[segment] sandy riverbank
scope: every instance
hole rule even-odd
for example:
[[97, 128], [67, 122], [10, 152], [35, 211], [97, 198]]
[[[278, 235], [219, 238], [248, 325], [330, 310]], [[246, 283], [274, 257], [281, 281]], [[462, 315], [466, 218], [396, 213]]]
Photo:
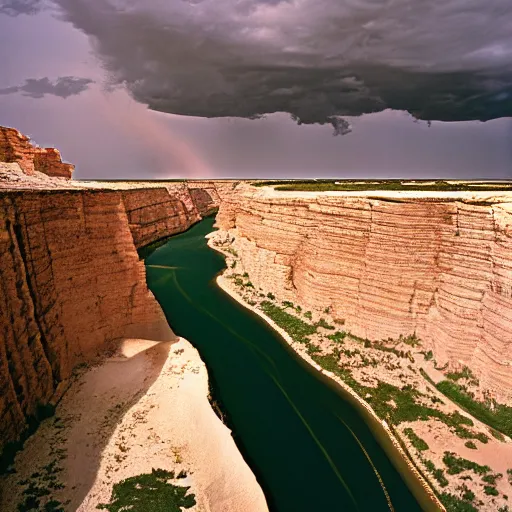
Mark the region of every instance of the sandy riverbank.
[[183, 470], [188, 476], [172, 481], [175, 485], [190, 486], [189, 492], [195, 495], [196, 505], [189, 510], [205, 512], [264, 512], [268, 510], [263, 492], [238, 450], [229, 430], [214, 413], [208, 400], [208, 377], [206, 368], [197, 351], [182, 337], [175, 342], [157, 342], [139, 339], [127, 339], [122, 341], [115, 353], [88, 368], [81, 369], [57, 408], [55, 416], [44, 421], [15, 459], [15, 472], [1, 480], [0, 511], [15, 511], [27, 497], [26, 489], [47, 489], [51, 494], [42, 497], [41, 505], [51, 499], [63, 503], [63, 511], [95, 511], [98, 504], [110, 502], [113, 485], [129, 477], [151, 472], [152, 468], [161, 468], [178, 474]]

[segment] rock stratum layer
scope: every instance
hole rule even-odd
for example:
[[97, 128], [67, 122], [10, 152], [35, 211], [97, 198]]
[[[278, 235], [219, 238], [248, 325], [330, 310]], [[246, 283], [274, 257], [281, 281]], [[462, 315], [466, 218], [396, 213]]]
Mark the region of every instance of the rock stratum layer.
[[[169, 332], [163, 313], [146, 284], [144, 263], [138, 259], [137, 249], [160, 239], [183, 231], [219, 206], [219, 190], [226, 186], [212, 182], [184, 182], [120, 184], [72, 182], [41, 175], [40, 171], [26, 170], [18, 163], [0, 163], [1, 182], [8, 185], [0, 188], [0, 338], [0, 455], [8, 443], [16, 441], [41, 406], [55, 402], [61, 395], [75, 366], [97, 356], [119, 338], [134, 337], [156, 340], [164, 339]], [[37, 190], [33, 190], [28, 176], [33, 177]]]
[[15, 440], [39, 405], [47, 404], [58, 391], [60, 383], [65, 383], [76, 365], [91, 358], [107, 347], [109, 342], [118, 338], [137, 336], [158, 339], [158, 326], [165, 321], [158, 304], [146, 287], [144, 263], [138, 259], [121, 196], [118, 192], [73, 192], [7, 194], [0, 196], [0, 278], [2, 289], [0, 296], [0, 323], [3, 332], [0, 347], [0, 438], [3, 443]]
[[216, 225], [231, 232], [237, 237], [234, 245], [253, 284], [286, 300], [295, 301], [311, 309], [323, 310], [328, 306], [333, 316], [345, 321], [345, 329], [362, 338], [380, 339], [416, 333], [427, 349], [432, 349], [438, 364], [458, 368], [468, 365], [480, 380], [481, 388], [501, 400], [512, 402], [511, 346], [512, 342], [512, 194], [495, 197], [482, 193], [399, 194], [369, 194], [280, 192], [270, 189], [240, 185], [235, 193], [222, 201]]

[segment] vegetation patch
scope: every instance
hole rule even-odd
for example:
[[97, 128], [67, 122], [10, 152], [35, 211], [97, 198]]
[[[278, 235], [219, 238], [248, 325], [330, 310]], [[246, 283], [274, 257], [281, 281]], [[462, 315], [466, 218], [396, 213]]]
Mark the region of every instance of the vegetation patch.
[[338, 331], [337, 331], [333, 334], [327, 335], [327, 339], [339, 343], [343, 343], [343, 341], [346, 336], [346, 332]]
[[328, 324], [324, 318], [322, 318], [317, 322], [315, 323], [316, 327], [321, 327], [325, 329], [332, 330], [336, 329], [335, 328], [335, 327]]
[[494, 429], [507, 435], [512, 436], [512, 407], [500, 404], [490, 401], [487, 403], [478, 402], [459, 385], [455, 382], [446, 380], [440, 382], [436, 385], [437, 389], [476, 418]]
[[486, 495], [497, 496], [499, 495], [499, 491], [493, 486], [484, 486], [484, 492]]
[[410, 385], [406, 385], [401, 388], [384, 382], [379, 382], [377, 387], [364, 386], [354, 379], [349, 369], [340, 367], [338, 363], [338, 358], [335, 353], [327, 355], [312, 355], [313, 360], [325, 369], [337, 375], [348, 384], [351, 388], [368, 402], [378, 416], [396, 425], [405, 421], [411, 422], [419, 420], [425, 421], [431, 418], [436, 418], [451, 427], [459, 437], [475, 438], [479, 434], [474, 434], [465, 428], [464, 425], [473, 426], [473, 421], [457, 412], [448, 414], [432, 407], [426, 406], [416, 401], [417, 398], [426, 396]]
[[465, 444], [466, 447], [470, 449], [475, 449], [476, 451], [477, 447], [476, 444], [472, 441], [467, 441]]
[[442, 503], [446, 508], [448, 512], [478, 512], [478, 509], [469, 501], [464, 500], [457, 497], [452, 494], [448, 493], [443, 493], [439, 495], [439, 497]]
[[[268, 186], [272, 186], [278, 190], [289, 191], [362, 191], [381, 190], [442, 191], [471, 191], [478, 190], [485, 191], [512, 190], [512, 184], [505, 182], [491, 182], [477, 186], [467, 183], [450, 183], [443, 180], [429, 181], [415, 180], [414, 182], [402, 180], [373, 180], [366, 182], [347, 180], [328, 180], [316, 179], [314, 180], [275, 180], [255, 182], [252, 184], [257, 187]], [[446, 219], [448, 223], [452, 219]]]
[[188, 509], [194, 506], [196, 502], [194, 494], [188, 494], [189, 487], [176, 485], [168, 481], [175, 479], [174, 472], [161, 469], [153, 469], [151, 473], [128, 478], [114, 485], [110, 504], [100, 504], [96, 507], [111, 512], [121, 512], [125, 511], [136, 512], [180, 512], [184, 509]]
[[268, 301], [263, 301], [260, 305], [264, 313], [274, 321], [277, 325], [286, 330], [293, 340], [302, 343], [309, 343], [309, 339], [307, 336], [314, 334], [318, 328], [307, 323], [293, 315], [287, 312], [282, 308]]
[[447, 378], [456, 382], [462, 379], [466, 379], [471, 384], [475, 386], [479, 386], [479, 382], [474, 375], [470, 369], [465, 365], [462, 370], [457, 372], [448, 372], [446, 375]]
[[445, 475], [443, 470], [438, 468], [437, 469], [434, 463], [429, 460], [423, 460], [424, 464], [427, 469], [433, 476], [439, 484], [442, 487], [446, 487], [449, 483]]
[[501, 473], [497, 473], [495, 474], [487, 474], [482, 477], [482, 481], [488, 484], [495, 485], [496, 485], [497, 480], [501, 479], [503, 475]]
[[484, 475], [490, 472], [491, 468], [487, 465], [483, 466], [476, 463], [467, 459], [462, 458], [455, 455], [455, 453], [446, 451], [443, 457], [443, 463], [448, 467], [447, 473], [452, 475], [460, 473], [467, 470], [470, 470], [480, 475]]
[[412, 444], [417, 450], [421, 451], [428, 450], [429, 448], [428, 444], [421, 438], [410, 428], [406, 428], [405, 430], [404, 428], [404, 434], [408, 437]]

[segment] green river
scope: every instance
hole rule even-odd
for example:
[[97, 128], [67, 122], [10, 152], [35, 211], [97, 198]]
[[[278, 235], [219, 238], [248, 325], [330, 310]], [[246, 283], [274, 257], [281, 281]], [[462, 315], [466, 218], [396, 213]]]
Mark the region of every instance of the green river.
[[229, 424], [238, 447], [263, 488], [271, 511], [285, 512], [348, 511], [390, 511], [382, 485], [387, 489], [394, 511], [412, 512], [422, 510], [356, 409], [332, 387], [319, 378], [318, 372], [298, 357], [280, 336], [261, 319], [240, 305], [215, 284], [215, 276], [226, 267], [223, 256], [207, 246], [205, 235], [213, 230], [214, 218], [207, 218], [184, 233], [173, 237], [146, 258], [148, 284], [161, 305], [170, 325], [176, 334], [189, 340], [199, 351], [208, 368], [213, 395], [229, 418]]

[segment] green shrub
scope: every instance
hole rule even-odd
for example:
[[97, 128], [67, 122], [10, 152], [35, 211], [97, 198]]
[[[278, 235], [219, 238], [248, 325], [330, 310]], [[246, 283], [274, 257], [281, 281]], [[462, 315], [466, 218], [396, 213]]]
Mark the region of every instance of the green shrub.
[[452, 475], [454, 474], [458, 474], [466, 470], [471, 470], [480, 475], [483, 475], [491, 471], [491, 469], [488, 465], [483, 466], [476, 463], [467, 459], [462, 458], [455, 455], [455, 453], [446, 451], [444, 454], [443, 459], [444, 464], [448, 467], [447, 473]]
[[500, 494], [496, 488], [497, 487], [489, 486], [484, 486], [484, 492], [486, 495], [497, 496]]
[[428, 450], [429, 448], [428, 444], [421, 438], [410, 428], [405, 428], [404, 430], [404, 434], [408, 437], [412, 444], [417, 450], [421, 451]]
[[420, 345], [420, 340], [417, 338], [415, 333], [405, 337], [401, 335], [399, 337], [398, 341], [404, 343], [413, 347]]
[[304, 317], [305, 317], [310, 320], [312, 319], [312, 313], [311, 311], [307, 311], [304, 313]]
[[423, 352], [424, 358], [427, 361], [432, 360], [433, 356], [433, 354], [432, 350], [427, 351], [429, 352]]
[[467, 441], [465, 444], [466, 447], [472, 449], [477, 449], [477, 448], [476, 444], [472, 441]]
[[493, 437], [498, 440], [502, 442], [505, 442], [505, 437], [499, 432], [492, 428], [489, 429], [489, 430]]
[[338, 343], [343, 343], [344, 338], [346, 337], [346, 333], [341, 331], [337, 331], [333, 334], [329, 335], [327, 335], [328, 340], [334, 341]]
[[502, 478], [503, 475], [500, 473], [496, 473], [498, 474], [487, 474], [482, 477], [482, 481], [489, 484], [494, 485], [496, 485], [496, 481]]
[[446, 375], [447, 378], [456, 382], [461, 379], [465, 379], [469, 380], [471, 384], [475, 385], [475, 386], [479, 384], [478, 380], [477, 380], [468, 366], [464, 366], [461, 371], [457, 372], [448, 372]]
[[334, 330], [335, 328], [336, 327], [332, 326], [326, 322], [324, 318], [320, 318], [320, 320], [314, 324], [318, 327], [321, 327], [330, 330]]
[[475, 493], [466, 487], [465, 487], [463, 495], [462, 493], [462, 498], [467, 501], [473, 501], [475, 497]]
[[275, 295], [270, 292], [268, 293], [267, 294], [267, 298], [269, 298], [271, 300], [275, 300]]
[[127, 510], [134, 512], [151, 512], [159, 510], [169, 512], [182, 512], [182, 509], [192, 508], [196, 503], [194, 494], [188, 494], [189, 487], [178, 486], [168, 482], [173, 479], [175, 473], [160, 469], [153, 469], [151, 474], [143, 474], [128, 478], [114, 485], [112, 492], [110, 504], [99, 504], [96, 508], [108, 510], [110, 512], [119, 512]]
[[464, 501], [453, 495], [448, 493], [442, 493], [439, 497], [441, 502], [446, 508], [447, 512], [479, 512], [472, 504], [467, 501]]

